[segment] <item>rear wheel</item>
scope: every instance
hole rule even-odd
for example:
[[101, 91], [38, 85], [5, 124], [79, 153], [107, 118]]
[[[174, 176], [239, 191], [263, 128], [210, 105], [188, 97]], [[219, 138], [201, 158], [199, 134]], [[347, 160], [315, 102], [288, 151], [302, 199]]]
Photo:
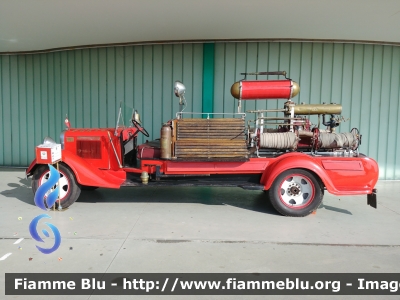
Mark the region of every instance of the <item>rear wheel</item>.
[[[79, 186], [76, 181], [75, 177], [73, 173], [66, 165], [60, 164], [59, 166], [60, 178], [59, 182], [60, 188], [60, 197], [61, 207], [64, 208], [68, 207], [74, 203], [78, 198], [80, 194], [81, 190]], [[49, 169], [47, 165], [40, 165], [35, 171], [32, 178], [32, 189], [35, 194], [37, 189], [49, 179], [50, 174]], [[45, 194], [47, 195], [57, 187], [55, 186]], [[57, 208], [59, 202], [57, 199], [56, 204]]]
[[285, 216], [298, 217], [303, 217], [308, 215], [318, 208], [322, 201], [323, 195], [323, 191], [318, 179], [311, 172], [301, 169], [291, 169], [284, 172], [277, 177], [273, 183], [269, 191], [269, 196], [271, 203], [278, 212]]

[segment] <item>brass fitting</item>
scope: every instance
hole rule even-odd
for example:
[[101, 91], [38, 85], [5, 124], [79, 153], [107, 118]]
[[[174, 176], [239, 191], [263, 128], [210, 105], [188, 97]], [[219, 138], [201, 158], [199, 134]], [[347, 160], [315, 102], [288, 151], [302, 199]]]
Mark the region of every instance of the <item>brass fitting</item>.
[[148, 173], [144, 171], [144, 173], [143, 171], [140, 177], [142, 181], [143, 184], [148, 184], [149, 177]]

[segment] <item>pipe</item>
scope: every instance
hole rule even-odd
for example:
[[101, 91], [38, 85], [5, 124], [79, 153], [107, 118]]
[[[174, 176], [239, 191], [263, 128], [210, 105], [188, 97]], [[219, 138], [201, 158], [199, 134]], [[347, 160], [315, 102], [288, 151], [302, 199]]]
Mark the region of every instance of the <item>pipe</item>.
[[120, 168], [122, 168], [122, 166], [117, 154], [116, 150], [113, 144], [110, 133], [111, 132], [107, 131], [109, 138], [111, 144], [114, 151], [114, 153], [118, 162]]

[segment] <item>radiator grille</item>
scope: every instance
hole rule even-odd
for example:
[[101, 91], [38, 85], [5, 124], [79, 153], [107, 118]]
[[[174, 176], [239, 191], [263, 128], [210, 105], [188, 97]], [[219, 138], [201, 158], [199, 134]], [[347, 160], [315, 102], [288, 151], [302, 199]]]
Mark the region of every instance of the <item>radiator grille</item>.
[[78, 140], [77, 143], [77, 155], [83, 158], [96, 159], [100, 159], [102, 158], [101, 153], [101, 141], [82, 140]]
[[233, 161], [243, 161], [248, 160], [248, 152], [245, 137], [245, 120], [231, 118], [229, 119], [183, 119], [177, 120], [177, 139], [175, 143], [175, 156], [179, 159], [199, 161], [222, 161], [226, 160]]

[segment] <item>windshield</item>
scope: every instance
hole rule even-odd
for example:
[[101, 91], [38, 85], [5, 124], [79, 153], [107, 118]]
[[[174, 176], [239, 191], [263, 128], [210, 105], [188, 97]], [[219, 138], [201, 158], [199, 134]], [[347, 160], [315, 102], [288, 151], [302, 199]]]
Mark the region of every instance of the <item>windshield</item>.
[[131, 120], [133, 115], [134, 109], [132, 105], [128, 104], [125, 103], [121, 101], [118, 106], [117, 109], [117, 116], [115, 128], [116, 126], [116, 128], [120, 126], [125, 126], [129, 127], [131, 124]]

